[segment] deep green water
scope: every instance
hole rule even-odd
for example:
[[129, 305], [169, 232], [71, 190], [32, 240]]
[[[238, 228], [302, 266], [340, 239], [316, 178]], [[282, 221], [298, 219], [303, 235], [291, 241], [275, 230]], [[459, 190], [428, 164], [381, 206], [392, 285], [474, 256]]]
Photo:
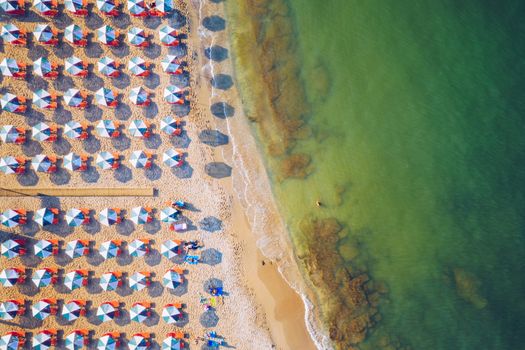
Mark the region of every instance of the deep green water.
[[[414, 349], [525, 349], [525, 339], [525, 1], [466, 1], [290, 0], [301, 54], [303, 77], [314, 109], [309, 124], [314, 130], [314, 136], [300, 143], [297, 150], [312, 154], [315, 172], [305, 180], [289, 180], [275, 186], [276, 195], [285, 211], [293, 233], [299, 221], [308, 213], [329, 217], [334, 216], [348, 225], [347, 242], [359, 242], [360, 255], [351, 263], [366, 267], [374, 280], [382, 281], [389, 287], [388, 302], [381, 303], [382, 323], [369, 339], [366, 348], [375, 349], [379, 338], [387, 334]], [[458, 292], [454, 269], [465, 271], [473, 288], [466, 297]], [[325, 72], [330, 84], [325, 96], [318, 90], [319, 72]], [[335, 192], [342, 187], [346, 189], [339, 203]], [[326, 205], [322, 209], [312, 208], [318, 198]]]

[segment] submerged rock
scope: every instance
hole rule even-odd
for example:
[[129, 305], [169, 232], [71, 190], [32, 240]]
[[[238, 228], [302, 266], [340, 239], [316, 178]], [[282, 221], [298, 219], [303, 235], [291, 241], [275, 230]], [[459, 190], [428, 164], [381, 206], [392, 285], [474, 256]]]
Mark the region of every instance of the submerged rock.
[[487, 304], [487, 300], [479, 293], [479, 289], [482, 283], [472, 274], [460, 268], [454, 268], [453, 271], [456, 288], [457, 293], [461, 298], [470, 303], [478, 309], [484, 308]]
[[312, 172], [307, 168], [310, 164], [311, 160], [310, 156], [303, 154], [293, 154], [285, 158], [281, 163], [281, 176], [284, 178], [299, 178], [303, 179]]

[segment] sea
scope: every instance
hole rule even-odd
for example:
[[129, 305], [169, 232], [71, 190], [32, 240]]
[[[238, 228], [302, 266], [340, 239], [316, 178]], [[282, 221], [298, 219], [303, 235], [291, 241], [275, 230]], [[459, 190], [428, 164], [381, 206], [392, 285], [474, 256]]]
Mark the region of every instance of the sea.
[[[275, 152], [275, 141], [255, 131], [267, 161], [273, 191], [298, 254], [304, 256], [315, 242], [303, 242], [317, 237], [302, 233], [305, 218], [334, 218], [343, 228], [337, 232], [336, 250], [350, 271], [364, 272], [382, 293], [374, 307], [374, 321], [367, 326], [365, 339], [356, 344], [337, 345], [338, 348], [381, 349], [434, 349], [438, 350], [525, 349], [525, 20], [525, 2], [517, 0], [408, 0], [404, 1], [354, 0], [295, 0], [277, 1], [238, 0], [262, 8], [261, 17], [244, 19], [259, 22], [256, 33], [274, 20], [285, 21], [294, 35], [275, 34], [273, 46], [284, 37], [290, 50], [284, 61], [293, 61], [294, 77], [301, 85], [300, 103], [304, 104], [298, 127], [305, 131], [280, 153]], [[284, 176], [278, 163], [290, 154], [302, 154], [304, 171]], [[280, 52], [269, 50], [258, 59], [267, 60]]]

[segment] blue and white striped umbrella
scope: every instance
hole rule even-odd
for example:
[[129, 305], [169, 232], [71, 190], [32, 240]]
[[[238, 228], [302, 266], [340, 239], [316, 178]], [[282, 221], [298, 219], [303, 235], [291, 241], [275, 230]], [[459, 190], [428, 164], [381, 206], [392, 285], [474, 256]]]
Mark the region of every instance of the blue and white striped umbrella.
[[128, 249], [130, 256], [135, 257], [141, 257], [146, 255], [148, 251], [147, 243], [147, 240], [141, 239], [135, 239], [128, 244]]
[[7, 268], [0, 271], [0, 284], [1, 284], [5, 287], [12, 287], [17, 283], [18, 283], [21, 276], [21, 272], [18, 269], [14, 268]]
[[160, 127], [162, 131], [171, 136], [175, 134], [177, 129], [179, 128], [178, 122], [171, 116], [167, 116], [161, 120]]
[[133, 120], [128, 127], [128, 130], [131, 136], [135, 137], [139, 137], [141, 138], [146, 136], [149, 130], [149, 126], [142, 120]]
[[118, 311], [118, 309], [109, 303], [102, 303], [97, 309], [96, 315], [102, 322], [106, 322], [112, 320], [116, 315]]
[[179, 69], [180, 67], [180, 62], [176, 55], [167, 55], [162, 59], [161, 64], [163, 71], [169, 74], [173, 74], [180, 73]]
[[74, 270], [76, 271], [67, 272], [69, 273], [65, 274], [63, 283], [65, 287], [66, 287], [70, 290], [73, 290], [81, 288], [85, 283], [86, 279], [86, 277], [82, 271], [80, 270]]
[[169, 167], [171, 167], [180, 166], [182, 162], [183, 158], [183, 153], [177, 151], [173, 149], [169, 149], [163, 153], [162, 160], [165, 165]]
[[114, 90], [108, 89], [103, 87], [95, 92], [95, 100], [97, 104], [104, 106], [109, 106], [115, 101], [117, 97], [113, 91]]
[[86, 341], [86, 336], [82, 331], [78, 330], [74, 330], [65, 337], [64, 342], [65, 348], [68, 350], [79, 350], [83, 348], [84, 348]]
[[100, 11], [104, 13], [108, 13], [115, 9], [116, 9], [116, 0], [97, 0], [96, 3], [97, 7]]
[[0, 35], [4, 41], [10, 43], [17, 40], [21, 38], [21, 32], [19, 28], [15, 25], [11, 23], [7, 23], [9, 24], [4, 24], [1, 28]]
[[120, 242], [115, 240], [110, 240], [112, 241], [106, 241], [100, 244], [99, 250], [99, 254], [106, 259], [114, 258], [118, 256], [120, 252], [120, 247], [121, 243]]
[[112, 59], [106, 56], [100, 58], [98, 62], [97, 61], [98, 72], [106, 76], [111, 76], [118, 72], [118, 68], [115, 60]]
[[136, 16], [142, 16], [147, 15], [147, 10], [146, 5], [144, 0], [127, 0], [127, 7], [131, 15]]
[[172, 27], [168, 25], [166, 25], [159, 30], [159, 35], [161, 43], [168, 46], [172, 46], [178, 44], [178, 41], [177, 36], [179, 35], [175, 28]]
[[19, 173], [21, 168], [25, 165], [24, 164], [16, 158], [11, 156], [7, 156], [5, 157], [1, 157], [0, 160], [0, 172], [7, 174], [15, 174]]
[[81, 137], [84, 130], [84, 129], [83, 125], [76, 121], [68, 121], [64, 126], [64, 135], [69, 138], [73, 139], [77, 139]]
[[128, 69], [134, 76], [138, 76], [142, 75], [147, 72], [148, 72], [147, 66], [145, 60], [139, 57], [132, 57], [128, 62]]
[[129, 287], [135, 291], [139, 291], [147, 287], [148, 283], [148, 277], [145, 273], [139, 272], [134, 272], [129, 278]]
[[83, 9], [84, 8], [84, 4], [83, 0], [64, 0], [65, 9], [73, 13], [75, 13], [78, 11]]
[[163, 208], [160, 212], [160, 218], [162, 222], [171, 223], [178, 221], [180, 213], [180, 211], [172, 207], [165, 207], [167, 208]]
[[182, 94], [182, 90], [178, 87], [174, 85], [169, 85], [165, 88], [164, 93], [164, 100], [170, 104], [181, 104], [184, 102]]
[[52, 40], [54, 36], [53, 30], [52, 29], [49, 25], [43, 24], [38, 24], [35, 28], [33, 32], [33, 34], [38, 42], [46, 43]]
[[73, 321], [79, 318], [83, 309], [83, 306], [78, 302], [74, 300], [71, 301], [63, 305], [61, 313], [62, 317], [68, 321]]
[[33, 0], [33, 8], [34, 6], [36, 10], [41, 13], [45, 13], [54, 9], [55, 7], [52, 0]]
[[174, 7], [173, 1], [171, 0], [155, 0], [155, 9], [160, 12], [163, 13], [168, 13], [172, 11], [173, 11]]
[[10, 112], [15, 112], [22, 104], [17, 96], [10, 93], [5, 93], [0, 99], [0, 103], [3, 110]]
[[37, 172], [44, 172], [48, 173], [54, 171], [55, 161], [48, 156], [46, 155], [41, 154], [34, 156], [31, 161], [31, 165], [33, 169]]
[[109, 138], [117, 136], [115, 134], [118, 130], [118, 124], [111, 120], [102, 120], [98, 122], [95, 128], [95, 130], [100, 137], [104, 137]]
[[134, 303], [130, 309], [130, 319], [135, 322], [142, 323], [148, 318], [150, 312], [149, 308], [144, 305], [141, 303]]
[[25, 220], [24, 215], [19, 210], [7, 209], [0, 216], [0, 220], [1, 224], [7, 227], [12, 228], [13, 228], [23, 223], [25, 223]]
[[38, 240], [33, 246], [33, 251], [34, 255], [42, 259], [46, 258], [53, 255], [54, 246], [53, 242], [52, 242], [48, 240]]
[[32, 337], [32, 349], [35, 350], [48, 350], [52, 345], [53, 347], [53, 338], [51, 333], [46, 331], [42, 331], [37, 333]]
[[181, 246], [181, 241], [175, 240], [167, 240], [162, 243], [161, 248], [161, 254], [165, 257], [169, 259], [171, 259], [177, 256], [183, 252], [183, 250]]
[[97, 340], [97, 350], [117, 350], [118, 340], [110, 334], [105, 334]]
[[150, 160], [150, 156], [144, 152], [140, 150], [138, 150], [132, 152], [129, 159], [130, 164], [135, 168], [147, 168], [149, 164]]
[[33, 317], [37, 319], [38, 320], [43, 320], [50, 316], [52, 312], [51, 309], [52, 309], [52, 305], [46, 300], [40, 300], [33, 304], [31, 308], [32, 313]]
[[130, 220], [137, 225], [142, 224], [144, 224], [152, 221], [152, 218], [149, 211], [146, 208], [142, 207], [135, 207], [131, 209], [130, 218]]
[[13, 76], [17, 73], [21, 71], [20, 70], [18, 63], [15, 59], [11, 58], [4, 58], [0, 63], [0, 70], [3, 76]]
[[39, 225], [43, 226], [54, 225], [58, 223], [58, 209], [54, 208], [40, 208], [35, 212], [34, 221], [38, 223]]
[[115, 210], [111, 208], [106, 208], [99, 212], [99, 219], [100, 223], [106, 226], [110, 226], [119, 222], [119, 213]]
[[[9, 300], [4, 302], [0, 303], [0, 319], [5, 320], [13, 320], [18, 314], [21, 308], [19, 302], [13, 300]], [[1, 344], [1, 339], [0, 342]]]
[[70, 56], [65, 59], [65, 70], [70, 74], [75, 76], [78, 75], [84, 71], [84, 66], [83, 61], [79, 58], [75, 56]]
[[129, 350], [147, 350], [150, 344], [149, 340], [140, 334], [136, 334], [129, 340], [128, 344]]
[[67, 210], [65, 215], [65, 219], [68, 225], [72, 227], [76, 227], [80, 226], [85, 223], [88, 218], [88, 216], [83, 212], [85, 211], [76, 208], [72, 208], [68, 210]]
[[43, 77], [53, 71], [52, 66], [50, 61], [45, 57], [41, 57], [39, 58], [33, 62], [33, 71], [38, 75], [42, 77]]
[[117, 38], [117, 33], [111, 26], [105, 25], [96, 30], [97, 39], [102, 43], [105, 44], [109, 44]]
[[9, 239], [9, 240], [4, 241], [0, 246], [1, 255], [9, 259], [15, 258], [16, 257], [20, 255], [24, 249], [24, 247], [25, 241], [16, 239], [18, 240]]
[[118, 165], [119, 160], [118, 156], [117, 158], [114, 154], [104, 151], [98, 154], [95, 161], [96, 165], [102, 169], [105, 170], [111, 169]]
[[175, 305], [169, 304], [163, 308], [162, 313], [162, 320], [168, 324], [171, 324], [176, 323], [181, 315], [181, 312]]
[[32, 138], [35, 140], [39, 142], [46, 141], [52, 137], [53, 131], [51, 127], [47, 124], [43, 122], [38, 123], [32, 127]]
[[[0, 1], [0, 9], [7, 13], [13, 13], [22, 12], [25, 10], [24, 9], [21, 5], [19, 0], [4, 0]], [[22, 4], [24, 4], [23, 1]]]
[[170, 289], [174, 289], [178, 287], [182, 282], [183, 284], [183, 276], [179, 273], [173, 269], [169, 269], [164, 275], [162, 280], [162, 284], [167, 288]]
[[132, 89], [131, 89], [129, 97], [131, 102], [135, 104], [136, 105], [143, 105], [147, 103], [149, 99], [149, 95], [147, 91], [141, 87], [136, 87]]
[[5, 125], [1, 127], [0, 128], [0, 139], [5, 143], [14, 143], [18, 141], [20, 136], [20, 131], [15, 126], [11, 125]]
[[67, 26], [64, 31], [64, 38], [71, 43], [74, 44], [83, 39], [84, 39], [84, 33], [81, 27], [75, 24], [70, 24], [72, 25]]
[[[37, 91], [33, 92], [32, 102], [38, 107], [44, 109], [53, 107], [52, 106], [53, 101], [54, 103], [54, 99], [53, 97], [47, 90], [43, 89], [38, 89]], [[43, 124], [45, 123], [40, 123]]]
[[88, 254], [89, 250], [88, 242], [83, 240], [74, 240], [69, 242], [68, 242], [65, 248], [65, 254], [71, 258], [72, 259], [81, 257]]
[[162, 341], [162, 350], [181, 350], [183, 349], [181, 340], [174, 337], [175, 336], [170, 335]]
[[128, 31], [127, 36], [128, 40], [130, 44], [131, 45], [135, 46], [139, 46], [143, 44], [147, 40], [145, 32], [143, 29], [137, 27], [133, 27]]
[[[71, 171], [75, 171], [82, 170], [84, 167], [84, 162], [81, 156], [73, 152], [70, 153], [64, 156], [62, 166], [66, 169]], [[68, 216], [67, 212], [66, 215], [66, 221], [68, 217]], [[71, 223], [70, 226], [72, 226]]]
[[64, 100], [68, 106], [74, 107], [78, 107], [84, 100], [84, 98], [79, 90], [75, 88], [70, 88], [65, 92], [63, 96]]
[[53, 272], [52, 270], [47, 268], [42, 268], [44, 269], [40, 269], [33, 271], [31, 279], [35, 286], [40, 288], [42, 287], [50, 286], [53, 280]]

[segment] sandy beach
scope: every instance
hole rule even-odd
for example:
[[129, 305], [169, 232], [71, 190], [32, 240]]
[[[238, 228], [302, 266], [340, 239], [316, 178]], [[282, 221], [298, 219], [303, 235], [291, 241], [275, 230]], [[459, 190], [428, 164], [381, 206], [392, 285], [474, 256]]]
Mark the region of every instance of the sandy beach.
[[[177, 330], [184, 331], [188, 348], [201, 348], [195, 341], [209, 330], [215, 330], [229, 345], [238, 349], [315, 349], [307, 331], [303, 300], [286, 283], [277, 268], [289, 267], [288, 275], [296, 270], [286, 239], [286, 232], [272, 198], [268, 179], [233, 84], [231, 62], [227, 59], [209, 59], [206, 49], [216, 45], [228, 50], [227, 25], [214, 17], [223, 18], [222, 4], [209, 1], [177, 1], [175, 13], [163, 19], [149, 17], [145, 19], [130, 17], [126, 9], [116, 19], [103, 16], [95, 7], [87, 18], [74, 17], [63, 11], [52, 20], [32, 12], [11, 22], [30, 33], [38, 23], [50, 23], [60, 31], [74, 22], [90, 33], [106, 23], [125, 34], [131, 26], [143, 28], [151, 35], [151, 46], [144, 49], [129, 46], [125, 38], [116, 49], [102, 45], [92, 36], [86, 48], [75, 47], [63, 41], [55, 48], [32, 42], [29, 47], [17, 47], [3, 42], [0, 58], [9, 57], [28, 64], [43, 55], [62, 66], [64, 58], [74, 55], [94, 66], [88, 78], [72, 77], [63, 71], [56, 80], [47, 80], [30, 74], [25, 81], [2, 76], [2, 93], [9, 92], [31, 99], [32, 91], [43, 88], [61, 95], [68, 89], [75, 87], [91, 95], [102, 86], [118, 90], [120, 105], [115, 109], [93, 106], [80, 110], [66, 106], [60, 97], [57, 111], [42, 110], [33, 106], [25, 114], [1, 113], [2, 125], [10, 124], [28, 129], [40, 121], [60, 126], [71, 120], [94, 125], [103, 118], [121, 122], [123, 135], [116, 139], [101, 138], [93, 130], [86, 141], [66, 139], [60, 135], [56, 142], [35, 142], [29, 138], [24, 145], [1, 144], [0, 156], [24, 156], [29, 159], [37, 154], [63, 156], [70, 152], [89, 155], [90, 168], [85, 173], [71, 172], [61, 168], [54, 174], [36, 173], [29, 169], [22, 175], [0, 175], [1, 188], [40, 187], [124, 187], [135, 188], [154, 187], [155, 197], [27, 197], [3, 198], [0, 209], [23, 208], [33, 212], [42, 207], [60, 208], [63, 212], [72, 208], [88, 208], [97, 213], [106, 208], [123, 208], [126, 220], [112, 227], [101, 226], [94, 214], [91, 224], [71, 229], [63, 220], [57, 225], [41, 228], [33, 222], [11, 229], [2, 227], [1, 241], [14, 237], [27, 238], [29, 254], [12, 260], [0, 257], [3, 268], [23, 266], [29, 269], [56, 267], [65, 273], [77, 269], [88, 269], [93, 275], [89, 286], [69, 292], [59, 284], [38, 289], [29, 281], [24, 285], [11, 288], [0, 287], [2, 300], [22, 298], [32, 302], [51, 297], [64, 301], [83, 299], [91, 302], [88, 315], [70, 323], [52, 315], [41, 322], [27, 314], [10, 321], [0, 321], [0, 335], [16, 329], [34, 332], [49, 328], [61, 329], [66, 334], [75, 329], [86, 328], [94, 331], [94, 339], [109, 331], [123, 332], [128, 340], [134, 334], [146, 330], [154, 334], [153, 343], [157, 349], [167, 333]], [[90, 255], [72, 260], [65, 257], [62, 250], [58, 256], [40, 260], [32, 255], [32, 242], [38, 239], [58, 239], [65, 243], [75, 239], [85, 239], [94, 242]], [[97, 278], [107, 271], [120, 271], [129, 274], [140, 270], [154, 273], [152, 286], [141, 291], [132, 291], [126, 284], [115, 291], [105, 292], [98, 287]], [[114, 238], [130, 242], [137, 238], [153, 239], [152, 252], [144, 258], [132, 258], [126, 252], [117, 258], [105, 260], [96, 252], [100, 243]], [[195, 265], [181, 263], [181, 258], [171, 261], [160, 255], [161, 244], [168, 239], [199, 240], [205, 246], [200, 252], [202, 263]], [[179, 199], [191, 204], [182, 212], [189, 229], [184, 232], [170, 231], [159, 215], [166, 202]], [[121, 302], [123, 314], [113, 321], [102, 323], [94, 315], [98, 305], [111, 299]], [[173, 292], [166, 289], [160, 283], [165, 271], [174, 266], [184, 268], [187, 282]], [[152, 301], [154, 313], [145, 324], [131, 322], [127, 311], [134, 302]], [[188, 105], [172, 106], [162, 101], [163, 89], [172, 83], [187, 90]], [[119, 78], [102, 77], [96, 70], [97, 59], [106, 55], [120, 62], [123, 67]], [[176, 302], [183, 302], [185, 317], [175, 326], [166, 324], [160, 317], [163, 305]], [[120, 152], [122, 164], [118, 170], [102, 170], [94, 165], [96, 154], [102, 151]], [[160, 61], [166, 54], [178, 54], [187, 64], [182, 75], [170, 76], [162, 71]], [[173, 49], [159, 45], [158, 30], [168, 24], [180, 31], [183, 44]], [[128, 59], [137, 55], [152, 64], [152, 74], [145, 78], [131, 76], [126, 68]], [[185, 123], [183, 136], [169, 136], [160, 131], [160, 120], [169, 115], [181, 117]], [[223, 285], [226, 295], [212, 311], [204, 311], [200, 296], [209, 298], [207, 285]], [[144, 225], [135, 225], [129, 221], [129, 209], [140, 206], [155, 208], [154, 220]], [[127, 127], [132, 120], [145, 120], [153, 125], [153, 135], [147, 140], [130, 136]], [[170, 148], [183, 150], [187, 164], [179, 168], [170, 168], [162, 164], [162, 153]], [[129, 164], [131, 152], [142, 150], [155, 154], [151, 169], [136, 169]], [[131, 104], [128, 97], [131, 89], [139, 86], [152, 93], [152, 104], [146, 108]], [[222, 118], [212, 106], [225, 102], [235, 111]], [[260, 233], [271, 229], [275, 234], [267, 241]], [[4, 14], [0, 19], [4, 25], [12, 18]]]

